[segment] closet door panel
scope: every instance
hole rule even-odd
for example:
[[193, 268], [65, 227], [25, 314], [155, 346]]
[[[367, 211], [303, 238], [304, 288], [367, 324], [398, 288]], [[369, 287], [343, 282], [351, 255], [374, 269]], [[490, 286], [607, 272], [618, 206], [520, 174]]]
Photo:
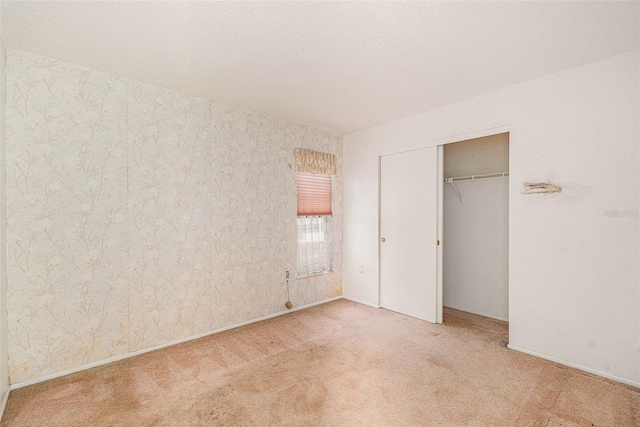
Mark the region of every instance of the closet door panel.
[[381, 193], [380, 224], [380, 306], [404, 314], [435, 323], [437, 322], [437, 231], [438, 157], [437, 146], [381, 156], [381, 174], [380, 189]]

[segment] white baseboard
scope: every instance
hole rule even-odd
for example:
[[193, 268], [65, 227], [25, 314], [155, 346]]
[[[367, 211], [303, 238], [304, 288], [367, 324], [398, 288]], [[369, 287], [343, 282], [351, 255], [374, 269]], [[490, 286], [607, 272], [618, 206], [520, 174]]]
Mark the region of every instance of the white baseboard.
[[292, 309], [271, 314], [254, 319], [246, 321], [203, 333], [172, 341], [158, 345], [131, 352], [118, 355], [102, 360], [83, 365], [78, 367], [50, 374], [34, 379], [24, 381], [10, 385], [8, 390], [13, 390], [64, 376], [132, 357], [171, 346], [201, 338], [254, 323], [266, 320], [319, 305], [344, 298], [341, 296], [335, 297], [293, 308]]
[[4, 393], [0, 404], [0, 421], [1, 421], [7, 404], [11, 388], [10, 386], [9, 386]]
[[376, 308], [380, 308], [380, 306], [375, 304], [370, 303], [363, 301], [343, 296], [342, 299], [348, 300], [353, 302], [371, 307]]
[[640, 388], [640, 382], [635, 381], [613, 375], [586, 367], [567, 361], [549, 356], [530, 350], [509, 344], [506, 346], [510, 349], [547, 360], [566, 366], [573, 368], [608, 379], [628, 385], [635, 387]]

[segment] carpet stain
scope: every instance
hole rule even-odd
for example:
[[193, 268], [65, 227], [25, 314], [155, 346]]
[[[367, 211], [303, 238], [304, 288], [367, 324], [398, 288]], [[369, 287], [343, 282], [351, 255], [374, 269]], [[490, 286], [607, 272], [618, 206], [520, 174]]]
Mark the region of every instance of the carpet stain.
[[[203, 425], [246, 425], [251, 423], [251, 416], [247, 409], [237, 397], [235, 392], [232, 387], [226, 386], [203, 398], [199, 399], [186, 411], [181, 414], [180, 420], [185, 420], [185, 416], [189, 414], [194, 414], [196, 421], [203, 423]], [[165, 423], [165, 425], [174, 425], [174, 423]]]

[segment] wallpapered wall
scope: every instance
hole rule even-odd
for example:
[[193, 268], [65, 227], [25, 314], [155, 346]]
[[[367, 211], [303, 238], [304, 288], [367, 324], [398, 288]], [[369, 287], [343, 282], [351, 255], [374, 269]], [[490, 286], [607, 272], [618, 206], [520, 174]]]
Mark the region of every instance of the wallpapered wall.
[[[13, 384], [284, 310], [286, 296], [285, 270], [295, 271], [296, 249], [296, 201], [294, 148], [301, 147], [337, 154], [341, 171], [342, 138], [281, 120], [9, 48], [7, 54], [7, 171], [9, 355], [10, 379]], [[291, 301], [298, 306], [341, 295], [342, 233], [342, 184], [340, 175], [334, 179], [334, 273], [291, 282]]]

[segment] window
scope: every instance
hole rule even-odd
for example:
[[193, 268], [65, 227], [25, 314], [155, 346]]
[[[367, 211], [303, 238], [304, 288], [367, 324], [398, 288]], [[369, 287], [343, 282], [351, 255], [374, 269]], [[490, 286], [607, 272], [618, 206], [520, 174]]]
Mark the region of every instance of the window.
[[297, 183], [297, 195], [298, 213], [297, 224], [298, 228], [297, 261], [297, 277], [301, 278], [332, 271], [332, 235], [331, 231], [332, 209], [332, 176], [326, 175], [303, 173], [297, 173], [296, 179]]
[[332, 271], [332, 250], [331, 227], [331, 217], [325, 216], [320, 217], [298, 217], [298, 245], [297, 268], [297, 277], [301, 278]]
[[301, 278], [332, 271], [332, 177], [337, 174], [337, 160], [336, 155], [299, 148], [295, 148], [298, 217], [297, 222], [298, 233], [297, 256], [297, 277]]

